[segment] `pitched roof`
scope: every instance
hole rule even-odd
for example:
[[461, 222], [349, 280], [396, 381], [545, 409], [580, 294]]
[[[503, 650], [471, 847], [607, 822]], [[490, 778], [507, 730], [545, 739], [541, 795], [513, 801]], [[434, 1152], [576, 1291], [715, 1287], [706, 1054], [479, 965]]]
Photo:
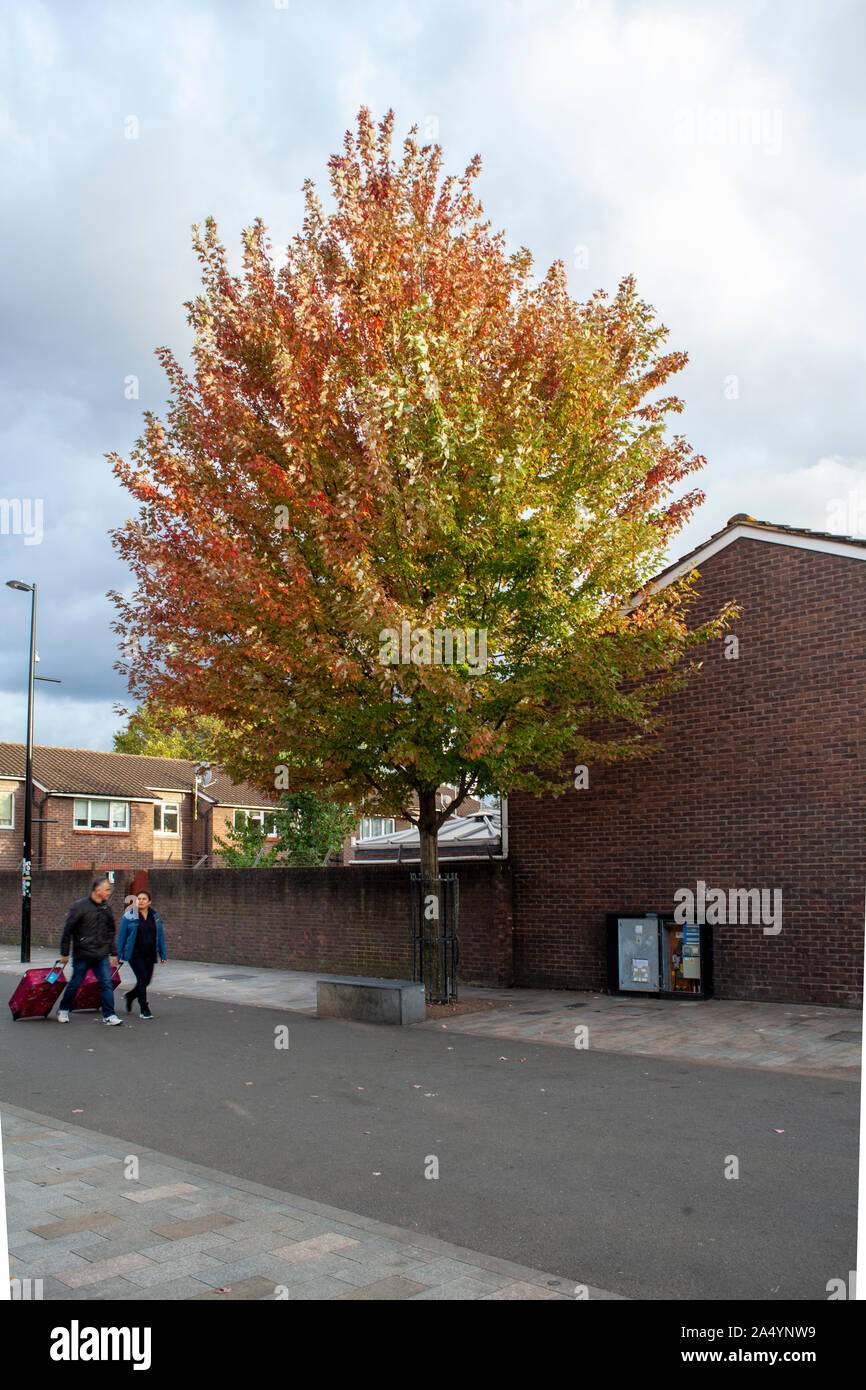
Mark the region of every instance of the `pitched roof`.
[[866, 539], [817, 531], [758, 520], [742, 512], [731, 517], [724, 527], [661, 571], [627, 605], [628, 609], [638, 606], [645, 594], [665, 587], [697, 567], [702, 562], [740, 538], [745, 538], [838, 555], [859, 560], [866, 560]]
[[[501, 814], [497, 811], [481, 811], [462, 816], [456, 814], [444, 822], [438, 833], [439, 859], [453, 857], [484, 857], [501, 854]], [[420, 855], [420, 839], [418, 827], [413, 827], [385, 835], [363, 839], [356, 844], [354, 863], [389, 860], [407, 862], [418, 860]]]
[[[38, 746], [33, 749], [33, 778], [41, 786], [56, 793], [152, 800], [155, 791], [193, 792], [195, 785], [195, 769], [201, 765], [198, 761], [103, 751]], [[208, 785], [198, 790], [217, 804], [257, 807], [274, 805], [274, 800], [266, 797], [246, 783], [235, 784], [222, 769], [214, 767], [214, 777]], [[22, 744], [0, 743], [0, 777], [24, 779], [26, 747]]]

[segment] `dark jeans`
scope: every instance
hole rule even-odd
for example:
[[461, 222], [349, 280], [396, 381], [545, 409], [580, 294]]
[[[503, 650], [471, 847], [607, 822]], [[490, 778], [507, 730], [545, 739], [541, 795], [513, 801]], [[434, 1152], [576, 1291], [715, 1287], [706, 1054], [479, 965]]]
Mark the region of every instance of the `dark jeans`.
[[68, 1010], [74, 1006], [74, 1000], [88, 970], [92, 969], [100, 985], [101, 1004], [103, 1017], [107, 1018], [114, 1014], [114, 995], [111, 980], [110, 958], [106, 956], [98, 960], [92, 960], [81, 957], [74, 957], [71, 977], [59, 1005], [59, 1010]]
[[127, 999], [132, 1003], [137, 997], [142, 1014], [150, 1011], [147, 999], [147, 987], [152, 977], [155, 965], [155, 957], [143, 957], [134, 953], [129, 963], [136, 977], [136, 985], [134, 989], [127, 992]]

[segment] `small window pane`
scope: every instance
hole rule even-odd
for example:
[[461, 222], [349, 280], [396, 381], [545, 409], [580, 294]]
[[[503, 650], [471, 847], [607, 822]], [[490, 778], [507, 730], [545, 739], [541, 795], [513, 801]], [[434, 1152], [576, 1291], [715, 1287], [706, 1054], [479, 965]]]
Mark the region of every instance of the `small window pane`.
[[87, 827], [88, 823], [88, 803], [86, 799], [74, 799], [74, 825], [77, 827]]
[[111, 829], [126, 829], [127, 825], [127, 803], [123, 802], [111, 802]]
[[100, 799], [90, 801], [90, 826], [94, 829], [109, 829], [109, 801]]
[[246, 822], [245, 812], [243, 810], [235, 809], [234, 814], [234, 824], [236, 828], [243, 828]]
[[10, 791], [0, 792], [0, 827], [7, 828], [11, 828], [13, 824], [13, 801], [14, 793]]
[[161, 830], [161, 820], [162, 810], [160, 804], [154, 804], [153, 811], [153, 829], [157, 832]]
[[178, 809], [177, 805], [164, 805], [163, 810], [163, 829], [165, 833], [170, 833], [174, 834], [178, 833]]

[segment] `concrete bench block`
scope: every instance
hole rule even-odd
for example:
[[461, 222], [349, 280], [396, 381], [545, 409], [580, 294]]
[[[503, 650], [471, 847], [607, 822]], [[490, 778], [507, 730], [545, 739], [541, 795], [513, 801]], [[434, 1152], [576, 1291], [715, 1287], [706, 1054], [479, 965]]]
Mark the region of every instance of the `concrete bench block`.
[[425, 990], [422, 984], [404, 980], [357, 977], [324, 977], [317, 980], [317, 1016], [322, 1017], [351, 1019], [366, 1022], [405, 1025], [424, 1022], [426, 1018]]

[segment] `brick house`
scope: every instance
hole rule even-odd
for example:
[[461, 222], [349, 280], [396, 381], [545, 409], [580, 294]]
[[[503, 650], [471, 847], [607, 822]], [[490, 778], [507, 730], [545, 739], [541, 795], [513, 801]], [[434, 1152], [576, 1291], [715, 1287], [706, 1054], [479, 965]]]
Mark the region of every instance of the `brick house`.
[[562, 796], [509, 796], [509, 854], [513, 878], [514, 983], [525, 986], [602, 990], [606, 988], [606, 915], [671, 914], [682, 889], [700, 897], [700, 889], [780, 891], [782, 919], [778, 934], [753, 921], [713, 925], [714, 990], [717, 997], [853, 1005], [861, 1000], [866, 872], [866, 541], [766, 523], [738, 514], [713, 537], [656, 577], [662, 587], [689, 571], [700, 575], [691, 620], [696, 624], [733, 599], [743, 610], [731, 629], [738, 646], [719, 638], [703, 650], [702, 667], [668, 703], [661, 752], [646, 760], [589, 768], [589, 787], [576, 789], [564, 775]]
[[[185, 760], [89, 750], [35, 747], [33, 758], [33, 824], [32, 853], [34, 869], [79, 868], [130, 869], [192, 865], [207, 855], [209, 864], [220, 860], [213, 856], [214, 836], [224, 837], [226, 827], [241, 816], [264, 819], [274, 804], [247, 784], [236, 784], [216, 766], [205, 772], [203, 765]], [[25, 751], [23, 744], [0, 743], [0, 868], [19, 868], [23, 849]]]

